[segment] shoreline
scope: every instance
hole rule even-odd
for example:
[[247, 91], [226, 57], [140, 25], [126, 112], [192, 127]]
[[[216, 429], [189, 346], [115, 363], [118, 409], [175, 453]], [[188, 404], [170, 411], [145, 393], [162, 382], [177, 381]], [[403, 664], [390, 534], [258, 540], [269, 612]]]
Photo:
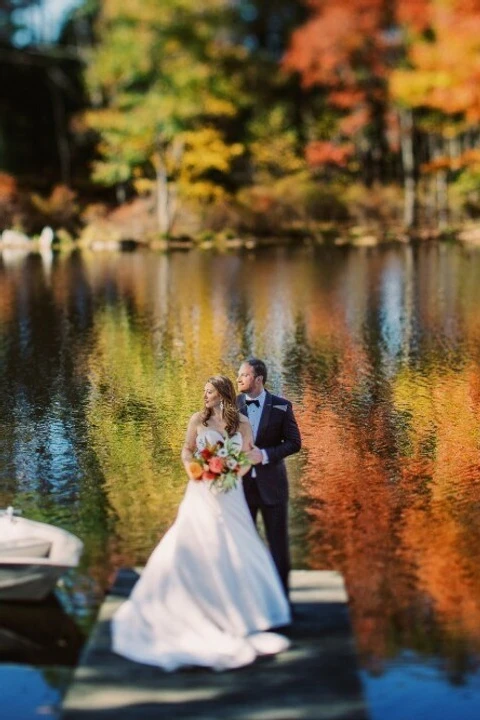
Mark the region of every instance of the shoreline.
[[[204, 232], [197, 235], [173, 235], [161, 237], [147, 237], [143, 239], [123, 237], [118, 233], [106, 232], [106, 228], [99, 229], [98, 236], [89, 227], [88, 238], [68, 236], [61, 228], [55, 231], [48, 227], [38, 236], [30, 236], [14, 230], [6, 229], [0, 236], [0, 252], [15, 253], [86, 250], [97, 251], [123, 251], [146, 250], [165, 252], [176, 250], [185, 251], [195, 249], [206, 251], [254, 250], [275, 247], [345, 247], [370, 248], [398, 244], [414, 245], [427, 242], [452, 243], [467, 247], [480, 247], [480, 224], [442, 230], [435, 228], [420, 228], [408, 231], [401, 228], [383, 228], [363, 226], [337, 226], [331, 224], [317, 229], [297, 228], [266, 235]], [[49, 237], [45, 243], [45, 233]]]

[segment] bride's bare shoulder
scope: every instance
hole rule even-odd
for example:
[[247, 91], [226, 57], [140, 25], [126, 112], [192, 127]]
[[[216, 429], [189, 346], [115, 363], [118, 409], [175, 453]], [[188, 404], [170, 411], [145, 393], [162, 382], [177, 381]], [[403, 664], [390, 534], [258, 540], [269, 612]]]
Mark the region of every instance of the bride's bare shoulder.
[[188, 424], [189, 428], [195, 428], [201, 425], [202, 423], [202, 412], [201, 411], [197, 412], [196, 412], [191, 416]]
[[249, 421], [248, 418], [240, 414], [239, 423], [239, 430], [243, 437], [244, 436], [250, 437], [252, 433], [251, 426]]

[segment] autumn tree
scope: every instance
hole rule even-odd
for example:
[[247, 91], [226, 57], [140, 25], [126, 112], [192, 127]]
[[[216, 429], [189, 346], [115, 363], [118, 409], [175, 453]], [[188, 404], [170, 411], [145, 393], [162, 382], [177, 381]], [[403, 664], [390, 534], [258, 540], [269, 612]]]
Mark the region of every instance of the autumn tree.
[[478, 56], [480, 31], [480, 3], [476, 0], [374, 0], [312, 0], [308, 4], [311, 9], [310, 19], [293, 34], [291, 45], [284, 62], [286, 68], [299, 73], [305, 87], [323, 87], [329, 103], [336, 113], [336, 120], [327, 137], [313, 132], [306, 147], [307, 158], [313, 167], [324, 167], [330, 163], [351, 173], [360, 168], [367, 184], [373, 180], [384, 182], [398, 179], [396, 157], [400, 157], [405, 194], [404, 224], [411, 227], [417, 223], [418, 196], [417, 188], [419, 176], [432, 177], [434, 208], [430, 218], [446, 224], [448, 217], [447, 182], [452, 175], [456, 177], [464, 171], [478, 173], [479, 161], [476, 149], [478, 134]]
[[104, 4], [97, 26], [99, 42], [90, 60], [86, 76], [94, 108], [85, 114], [85, 124], [99, 134], [98, 159], [94, 167], [94, 180], [119, 187], [130, 183], [140, 192], [154, 191], [156, 195], [159, 231], [167, 234], [172, 227], [179, 195], [196, 194], [208, 200], [222, 192], [221, 176], [228, 173], [232, 160], [242, 152], [241, 145], [226, 138], [225, 129], [242, 102], [242, 90], [238, 67], [247, 55], [247, 49], [236, 45], [226, 31], [230, 3], [225, 0], [213, 0], [206, 9], [191, 0], [172, 0], [160, 3], [156, 0], [143, 0], [126, 5], [118, 0], [109, 0]]
[[[326, 142], [326, 138], [311, 138], [313, 146], [307, 148], [313, 165], [319, 160], [330, 159], [335, 162], [338, 155], [340, 165], [353, 154], [350, 140], [354, 141], [356, 153], [362, 158], [364, 177], [368, 184], [375, 179], [384, 181], [387, 176], [388, 141], [387, 136], [387, 114], [388, 92], [387, 75], [394, 40], [389, 32], [392, 22], [392, 4], [386, 0], [313, 0], [309, 3], [313, 13], [308, 22], [293, 34], [290, 48], [284, 59], [285, 69], [300, 73], [304, 87], [321, 86], [325, 88], [330, 105], [338, 111], [339, 116], [334, 135], [327, 139], [332, 145], [315, 145], [319, 142]], [[328, 148], [333, 155], [328, 159]]]
[[416, 4], [404, 4], [400, 16], [408, 25], [406, 33], [406, 63], [394, 70], [390, 79], [391, 97], [408, 123], [411, 134], [414, 126], [423, 137], [424, 150], [419, 169], [429, 182], [431, 203], [441, 224], [446, 225], [448, 218], [448, 198], [447, 191], [449, 178], [470, 173], [478, 175], [480, 167], [478, 149], [478, 124], [480, 117], [480, 108], [478, 54], [480, 50], [480, 2], [473, 0], [462, 2], [458, 0], [424, 0]]

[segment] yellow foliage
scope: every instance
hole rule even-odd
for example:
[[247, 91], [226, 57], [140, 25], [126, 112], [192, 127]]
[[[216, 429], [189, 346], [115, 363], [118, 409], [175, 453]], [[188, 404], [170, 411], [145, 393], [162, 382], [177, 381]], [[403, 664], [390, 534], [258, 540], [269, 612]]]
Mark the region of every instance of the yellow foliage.
[[155, 181], [149, 178], [139, 177], [141, 178], [136, 178], [133, 182], [134, 187], [136, 192], [140, 195], [149, 195], [154, 192], [155, 186]]
[[[202, 4], [197, 4], [192, 0], [161, 0], [130, 0], [126, 3], [122, 0], [103, 0], [101, 18], [103, 22], [109, 22], [121, 20], [133, 22], [143, 21], [153, 25], [165, 24], [170, 22], [181, 12], [196, 13], [200, 21], [203, 10]], [[208, 0], [208, 7], [211, 11], [215, 9], [220, 10], [227, 6], [227, 0]]]
[[440, 88], [444, 89], [449, 87], [452, 81], [451, 77], [446, 72], [434, 71], [419, 71], [398, 69], [391, 72], [390, 80], [390, 90], [392, 98], [397, 101], [410, 107], [415, 107], [426, 105], [429, 96], [436, 88]]
[[87, 83], [97, 108], [86, 112], [79, 127], [92, 129], [101, 136], [97, 148], [100, 159], [93, 166], [93, 178], [100, 183], [111, 184], [132, 180], [139, 194], [149, 193], [153, 186], [148, 177], [154, 171], [167, 174], [170, 187], [177, 182], [182, 189], [199, 182], [194, 192], [203, 196], [218, 197], [223, 191], [216, 189], [207, 175], [211, 170], [227, 174], [233, 158], [244, 152], [240, 144], [227, 145], [219, 131], [204, 125], [226, 117], [234, 117], [243, 98], [241, 74], [227, 71], [225, 62], [247, 54], [245, 48], [237, 46], [220, 31], [221, 21], [212, 10], [231, 12], [230, 0], [209, 0], [208, 9], [192, 0], [128, 0], [105, 0], [101, 8], [98, 21], [99, 42], [92, 52], [87, 69]]
[[231, 101], [221, 98], [216, 97], [212, 95], [209, 95], [204, 98], [204, 111], [206, 115], [224, 116], [234, 116], [237, 111], [236, 105]]
[[432, 12], [432, 40], [427, 41], [423, 37], [412, 35], [407, 57], [411, 69], [396, 69], [390, 77], [390, 91], [394, 100], [411, 107], [430, 107], [438, 110], [447, 115], [463, 114], [470, 124], [477, 123], [480, 118], [480, 96], [478, 92], [480, 40], [480, 17], [474, 7], [464, 6], [450, 0], [431, 0]]
[[185, 148], [182, 161], [182, 174], [184, 178], [188, 177], [195, 178], [212, 169], [224, 172], [228, 171], [233, 158], [242, 154], [243, 146], [239, 143], [227, 145], [224, 141], [219, 131], [209, 126], [198, 130], [185, 132], [182, 136], [185, 144]]
[[200, 180], [195, 182], [179, 182], [179, 188], [180, 192], [183, 197], [193, 198], [203, 202], [211, 202], [223, 200], [227, 197], [226, 191], [220, 186], [206, 180]]

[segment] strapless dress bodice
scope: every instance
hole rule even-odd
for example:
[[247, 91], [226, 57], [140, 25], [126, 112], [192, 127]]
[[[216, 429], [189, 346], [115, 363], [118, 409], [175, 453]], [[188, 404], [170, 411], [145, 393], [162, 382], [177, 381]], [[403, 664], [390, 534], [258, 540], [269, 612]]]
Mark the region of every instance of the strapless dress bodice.
[[242, 447], [243, 441], [240, 431], [238, 431], [229, 437], [212, 428], [206, 428], [206, 429], [197, 434], [196, 443], [198, 449], [200, 450], [204, 449], [207, 444], [213, 445], [219, 441], [225, 442], [228, 438], [232, 446], [236, 446], [239, 450]]

